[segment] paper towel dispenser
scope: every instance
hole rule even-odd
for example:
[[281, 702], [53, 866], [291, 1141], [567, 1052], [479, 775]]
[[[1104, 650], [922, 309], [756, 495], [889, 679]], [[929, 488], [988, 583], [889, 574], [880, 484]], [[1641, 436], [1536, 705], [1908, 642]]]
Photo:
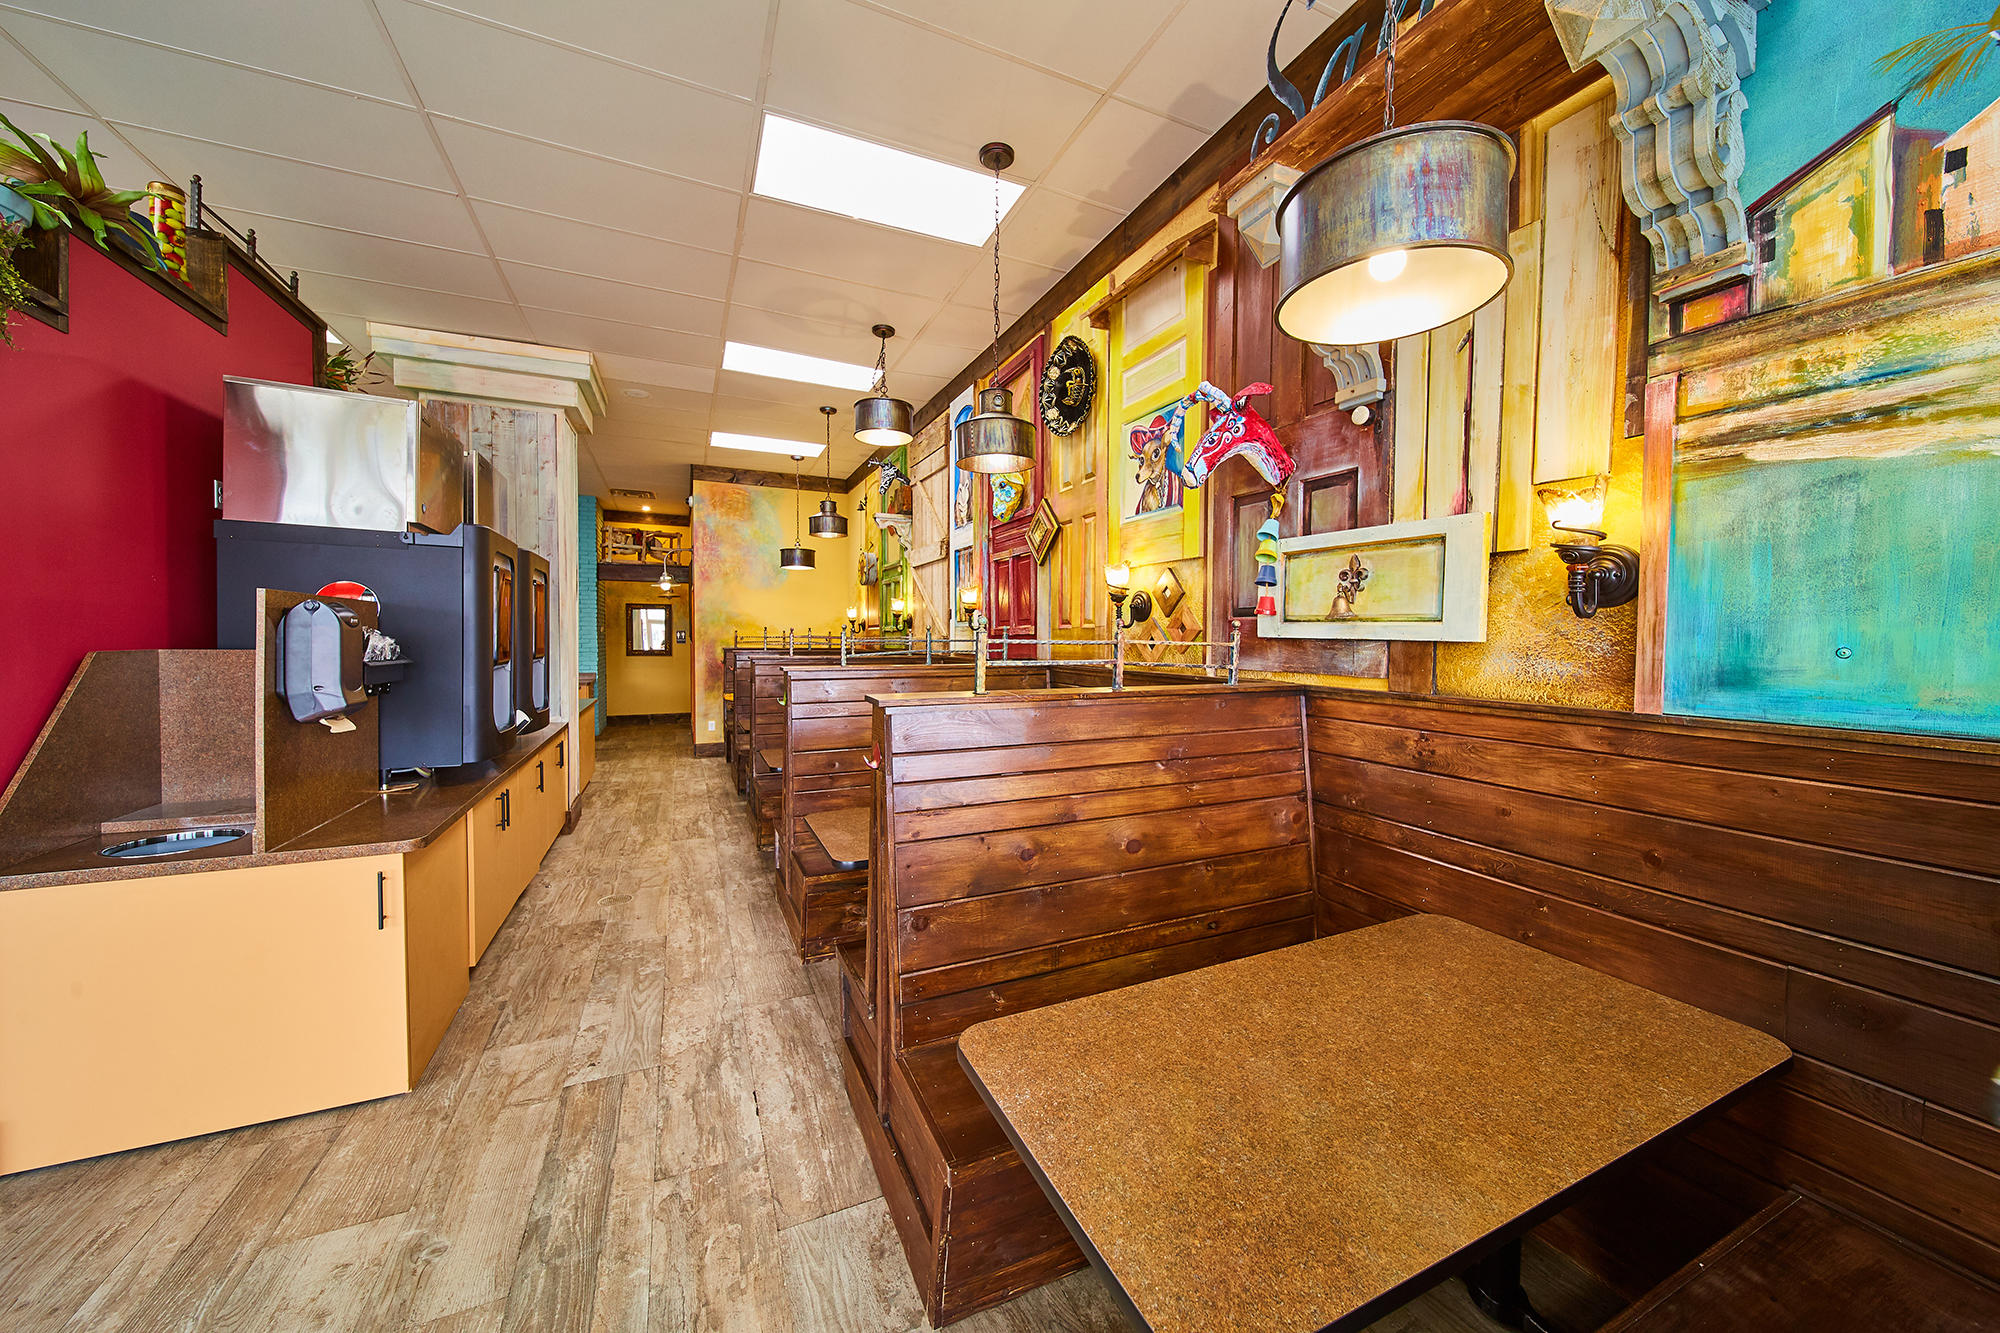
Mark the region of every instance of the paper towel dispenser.
[[306, 723], [350, 712], [367, 701], [362, 671], [366, 636], [358, 616], [347, 607], [312, 597], [290, 608], [278, 622], [274, 645], [276, 687], [296, 722]]

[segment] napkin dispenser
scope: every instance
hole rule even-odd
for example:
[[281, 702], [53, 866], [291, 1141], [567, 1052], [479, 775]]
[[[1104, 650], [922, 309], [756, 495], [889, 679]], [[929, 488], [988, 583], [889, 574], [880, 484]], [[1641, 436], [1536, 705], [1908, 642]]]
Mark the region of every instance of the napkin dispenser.
[[307, 723], [345, 714], [367, 702], [362, 671], [366, 634], [358, 616], [350, 608], [312, 597], [290, 608], [278, 622], [274, 640], [276, 688], [296, 722]]

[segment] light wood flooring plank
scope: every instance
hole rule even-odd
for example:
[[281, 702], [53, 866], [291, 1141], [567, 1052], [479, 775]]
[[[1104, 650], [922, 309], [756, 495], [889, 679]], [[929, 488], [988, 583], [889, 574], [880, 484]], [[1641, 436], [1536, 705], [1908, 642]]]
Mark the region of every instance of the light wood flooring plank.
[[785, 1264], [786, 1289], [797, 1329], [825, 1333], [901, 1333], [927, 1327], [921, 1298], [903, 1258], [900, 1242], [884, 1199], [879, 1198], [784, 1229], [779, 1237]]
[[790, 1226], [880, 1196], [881, 1189], [869, 1162], [817, 1002], [807, 995], [746, 1011], [752, 1072], [765, 1159], [783, 1226]]

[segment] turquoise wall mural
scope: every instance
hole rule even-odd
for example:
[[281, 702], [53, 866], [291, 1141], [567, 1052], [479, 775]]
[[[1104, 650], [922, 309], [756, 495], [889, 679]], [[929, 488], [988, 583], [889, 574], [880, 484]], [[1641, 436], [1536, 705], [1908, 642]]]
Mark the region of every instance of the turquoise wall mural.
[[1934, 733], [2000, 735], [2000, 521], [2000, 455], [1990, 450], [1683, 468], [1676, 482], [1672, 587], [1668, 616], [1668, 711], [1720, 717]]

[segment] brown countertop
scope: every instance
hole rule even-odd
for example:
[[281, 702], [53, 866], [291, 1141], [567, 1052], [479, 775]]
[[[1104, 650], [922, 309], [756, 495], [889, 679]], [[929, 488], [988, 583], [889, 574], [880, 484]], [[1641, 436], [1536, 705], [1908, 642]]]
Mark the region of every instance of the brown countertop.
[[1103, 1269], [1153, 1331], [1343, 1329], [1446, 1275], [1466, 1247], [1513, 1228], [1544, 1203], [1787, 1061], [1789, 1050], [1773, 1037], [1452, 919], [1422, 915], [978, 1024], [961, 1035], [959, 1056], [1055, 1199], [1088, 1238]]
[[760, 756], [768, 768], [774, 772], [783, 772], [785, 764], [785, 751], [781, 748], [767, 748], [760, 751]]
[[205, 871], [414, 851], [430, 842], [567, 728], [567, 723], [556, 723], [518, 738], [514, 748], [500, 758], [447, 771], [443, 780], [426, 780], [414, 791], [375, 796], [279, 847], [256, 853], [236, 850], [250, 846], [249, 838], [217, 848], [126, 864], [99, 856], [100, 849], [135, 836], [130, 833], [106, 835], [69, 844], [10, 865], [0, 877], [0, 891], [181, 873], [193, 866]]

